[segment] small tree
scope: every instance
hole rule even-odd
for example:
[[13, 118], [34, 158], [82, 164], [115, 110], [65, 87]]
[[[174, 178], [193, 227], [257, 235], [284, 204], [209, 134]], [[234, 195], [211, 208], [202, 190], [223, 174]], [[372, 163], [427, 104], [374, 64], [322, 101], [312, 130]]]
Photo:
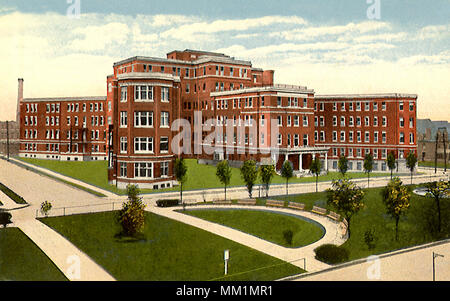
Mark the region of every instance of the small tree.
[[122, 208], [118, 213], [118, 221], [122, 227], [122, 234], [129, 236], [135, 236], [141, 233], [144, 227], [145, 216], [144, 211], [146, 205], [142, 202], [142, 198], [140, 196], [139, 198], [140, 190], [137, 185], [133, 185], [129, 184], [127, 187], [127, 191], [128, 201], [123, 203]]
[[327, 189], [327, 204], [336, 209], [340, 214], [346, 218], [348, 225], [348, 234], [350, 238], [350, 230], [351, 218], [364, 207], [363, 201], [364, 193], [360, 187], [353, 182], [346, 178], [332, 181], [332, 189]]
[[341, 173], [344, 178], [345, 176], [345, 175], [348, 170], [348, 159], [344, 156], [343, 155], [339, 158], [338, 165], [338, 169], [340, 173]]
[[293, 177], [293, 168], [292, 163], [288, 160], [286, 160], [283, 164], [281, 170], [281, 176], [286, 179], [286, 195], [288, 195], [288, 183], [289, 179]]
[[373, 170], [373, 166], [374, 162], [373, 157], [371, 154], [366, 154], [365, 157], [363, 165], [364, 169], [364, 172], [367, 173], [368, 179], [368, 187], [369, 189], [370, 174]]
[[395, 156], [393, 152], [389, 152], [388, 157], [387, 155], [386, 163], [391, 173], [391, 181], [393, 177], [393, 170], [395, 170], [396, 166], [396, 161]]
[[398, 240], [398, 226], [401, 215], [405, 214], [410, 205], [411, 194], [398, 177], [396, 177], [390, 181], [386, 187], [382, 191], [383, 201], [386, 207], [388, 214], [395, 219], [395, 239]]
[[315, 175], [316, 179], [316, 193], [318, 190], [318, 176], [320, 175], [321, 167], [321, 162], [318, 157], [315, 157], [312, 161], [310, 167], [310, 169], [311, 173]]
[[272, 165], [264, 165], [260, 166], [260, 172], [261, 182], [264, 184], [266, 193], [266, 197], [268, 197], [268, 193], [270, 184], [274, 175], [275, 175], [275, 167]]
[[252, 160], [246, 160], [240, 169], [241, 175], [246, 185], [249, 195], [250, 198], [252, 198], [252, 190], [255, 183], [257, 179], [258, 173], [257, 167], [256, 165], [256, 161]]
[[4, 229], [5, 227], [6, 229], [7, 225], [12, 223], [11, 220], [12, 216], [11, 213], [4, 211], [0, 209], [0, 225], [2, 225]]
[[416, 166], [417, 161], [417, 157], [414, 152], [409, 152], [406, 158], [406, 165], [410, 171], [411, 177], [411, 183], [412, 185], [413, 173]]
[[41, 205], [40, 209], [41, 213], [45, 215], [47, 217], [49, 213], [49, 212], [52, 208], [52, 204], [50, 203], [51, 202], [45, 201], [41, 203]]
[[427, 190], [426, 196], [435, 198], [434, 199], [437, 207], [438, 215], [438, 230], [440, 233], [441, 229], [441, 215], [440, 200], [445, 197], [449, 197], [450, 195], [450, 183], [447, 181], [440, 180], [439, 182], [435, 181], [436, 182], [426, 183], [425, 186]]
[[224, 184], [225, 198], [226, 201], [226, 189], [230, 182], [232, 174], [231, 168], [229, 165], [227, 160], [224, 160], [217, 164], [216, 175], [221, 183]]
[[184, 208], [183, 197], [182, 199], [183, 188], [183, 184], [186, 182], [187, 178], [187, 167], [183, 158], [176, 158], [174, 162], [174, 175], [176, 179], [180, 184], [180, 200], [183, 205], [183, 209]]

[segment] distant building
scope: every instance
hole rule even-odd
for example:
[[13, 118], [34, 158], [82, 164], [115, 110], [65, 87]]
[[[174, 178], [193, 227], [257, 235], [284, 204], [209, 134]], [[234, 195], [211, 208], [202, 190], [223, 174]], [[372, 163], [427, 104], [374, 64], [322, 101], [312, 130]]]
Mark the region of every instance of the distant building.
[[[444, 163], [446, 157], [446, 162], [449, 162], [450, 152], [450, 147], [448, 137], [448, 132], [446, 128], [436, 129], [433, 135], [432, 128], [427, 128], [425, 133], [418, 133], [418, 160], [423, 161], [429, 161], [434, 162], [436, 157], [438, 163]], [[436, 140], [438, 141], [437, 146], [437, 153], [436, 150]], [[444, 144], [445, 146], [445, 153], [444, 150]]]
[[[15, 121], [0, 121], [0, 153], [6, 156], [9, 150], [9, 156], [17, 156], [19, 152], [20, 143], [19, 136], [20, 131], [19, 128], [19, 124]], [[9, 142], [9, 147], [8, 145]]]

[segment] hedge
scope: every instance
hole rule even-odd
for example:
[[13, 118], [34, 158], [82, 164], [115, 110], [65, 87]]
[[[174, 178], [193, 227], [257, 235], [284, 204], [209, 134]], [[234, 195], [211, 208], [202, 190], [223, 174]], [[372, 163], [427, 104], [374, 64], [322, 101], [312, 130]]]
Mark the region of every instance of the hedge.
[[169, 207], [178, 206], [179, 204], [179, 200], [177, 199], [167, 199], [165, 200], [157, 200], [156, 203], [158, 207]]
[[320, 246], [315, 249], [316, 256], [315, 257], [316, 259], [329, 264], [336, 264], [348, 261], [349, 255], [349, 251], [345, 248], [330, 244], [326, 244], [321, 246]]

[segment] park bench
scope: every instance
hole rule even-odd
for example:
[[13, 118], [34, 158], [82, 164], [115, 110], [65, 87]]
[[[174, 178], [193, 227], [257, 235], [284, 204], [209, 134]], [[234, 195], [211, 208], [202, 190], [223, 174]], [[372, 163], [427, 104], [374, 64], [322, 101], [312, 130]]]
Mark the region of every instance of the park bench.
[[330, 213], [326, 216], [336, 221], [339, 221], [340, 219], [340, 215], [332, 211], [330, 211]]
[[326, 209], [320, 207], [314, 206], [313, 205], [313, 210], [312, 208], [311, 212], [316, 213], [322, 215], [326, 215], [327, 211]]
[[284, 201], [271, 200], [267, 200], [266, 202], [266, 206], [280, 207], [284, 207]]
[[304, 210], [305, 205], [304, 203], [290, 202], [288, 204], [288, 208], [300, 210]]
[[213, 204], [218, 205], [228, 205], [232, 204], [232, 201], [231, 200], [215, 199], [213, 200]]
[[242, 205], [256, 205], [256, 199], [240, 199], [242, 200], [238, 200], [237, 203], [237, 204]]

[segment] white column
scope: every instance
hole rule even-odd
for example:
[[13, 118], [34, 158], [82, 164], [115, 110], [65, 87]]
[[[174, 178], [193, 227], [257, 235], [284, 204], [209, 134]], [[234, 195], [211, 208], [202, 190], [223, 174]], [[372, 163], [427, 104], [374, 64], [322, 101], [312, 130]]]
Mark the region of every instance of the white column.
[[303, 171], [302, 164], [302, 155], [300, 152], [299, 157], [299, 171]]
[[326, 152], [325, 155], [325, 171], [328, 171], [328, 157], [327, 159], [328, 154]]

